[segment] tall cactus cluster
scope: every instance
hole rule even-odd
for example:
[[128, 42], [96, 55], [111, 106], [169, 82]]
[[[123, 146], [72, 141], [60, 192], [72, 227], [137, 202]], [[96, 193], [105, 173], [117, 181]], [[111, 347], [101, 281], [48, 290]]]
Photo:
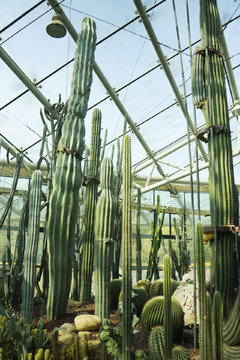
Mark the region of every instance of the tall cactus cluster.
[[[216, 201], [216, 225], [234, 225], [236, 208], [234, 197], [234, 181], [231, 140], [227, 99], [224, 77], [223, 58], [221, 51], [221, 26], [217, 7], [216, 0], [200, 0], [200, 14], [201, 36], [202, 42], [201, 47], [196, 47], [192, 62], [192, 86], [193, 100], [197, 108], [201, 109], [204, 115], [209, 132], [212, 120], [213, 127], [213, 149], [212, 144], [211, 133], [209, 133], [208, 140], [209, 162], [209, 185], [211, 217], [212, 227], [214, 224], [214, 201]], [[218, 238], [216, 260], [217, 258], [217, 282], [216, 286], [221, 295], [223, 306], [223, 314], [225, 319], [229, 317], [230, 311], [233, 305], [234, 289], [234, 255], [233, 251], [234, 247], [234, 236], [229, 232], [218, 232], [217, 237]], [[211, 263], [211, 279], [214, 283], [215, 274], [214, 239], [211, 242], [212, 258]], [[215, 178], [215, 186], [216, 198], [214, 199], [213, 179]], [[213, 173], [212, 161], [214, 152], [214, 157], [215, 173]], [[208, 57], [204, 55], [207, 47]]]
[[91, 145], [90, 160], [88, 170], [86, 195], [84, 217], [83, 229], [82, 238], [82, 252], [84, 255], [82, 259], [81, 284], [81, 300], [84, 302], [89, 302], [91, 299], [91, 290], [93, 269], [94, 253], [94, 223], [95, 211], [97, 199], [98, 186], [99, 180], [98, 181], [99, 165], [100, 147], [101, 139], [100, 141], [101, 123], [101, 111], [97, 108], [93, 110], [92, 119], [92, 126]]
[[102, 162], [100, 172], [100, 182], [102, 191], [97, 203], [95, 221], [95, 295], [95, 315], [99, 316], [102, 319], [109, 318], [110, 304], [110, 281], [112, 260], [112, 250], [114, 227], [113, 228], [114, 212], [114, 200], [111, 191], [111, 187], [113, 179], [113, 166], [111, 158], [105, 158]]
[[47, 307], [47, 316], [54, 319], [59, 318], [64, 315], [67, 305], [70, 290], [72, 271], [72, 253], [75, 230], [75, 226], [78, 212], [79, 194], [79, 189], [81, 182], [81, 160], [85, 145], [83, 140], [85, 133], [84, 118], [86, 114], [92, 79], [92, 69], [94, 61], [94, 55], [96, 39], [96, 29], [95, 22], [90, 18], [84, 18], [82, 22], [82, 28], [79, 34], [77, 42], [73, 72], [70, 97], [68, 103], [68, 111], [62, 129], [61, 137], [58, 144], [56, 168], [52, 181], [53, 188], [49, 204], [48, 239], [49, 263], [49, 289]]

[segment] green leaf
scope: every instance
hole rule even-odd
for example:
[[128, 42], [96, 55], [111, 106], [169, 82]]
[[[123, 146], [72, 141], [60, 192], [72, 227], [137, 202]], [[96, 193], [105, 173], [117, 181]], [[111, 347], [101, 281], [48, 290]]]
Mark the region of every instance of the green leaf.
[[27, 338], [26, 345], [27, 350], [29, 350], [29, 349], [31, 345], [33, 340], [32, 336], [30, 336]]
[[13, 332], [14, 328], [12, 321], [9, 319], [7, 322], [7, 328], [11, 334]]
[[8, 314], [7, 314], [1, 305], [0, 306], [0, 314], [7, 318], [9, 318]]
[[39, 322], [40, 326], [40, 329], [42, 329], [44, 324], [44, 321], [42, 317], [41, 317]]
[[18, 331], [14, 331], [12, 334], [13, 339], [17, 341], [22, 341], [22, 337], [20, 332]]
[[31, 336], [31, 331], [29, 326], [27, 326], [26, 331], [28, 336]]

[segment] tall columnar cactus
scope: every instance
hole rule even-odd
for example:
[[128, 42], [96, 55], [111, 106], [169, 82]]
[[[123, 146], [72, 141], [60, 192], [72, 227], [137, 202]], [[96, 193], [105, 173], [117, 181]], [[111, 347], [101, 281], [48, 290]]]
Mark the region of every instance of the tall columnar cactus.
[[199, 313], [200, 324], [199, 337], [200, 349], [201, 359], [206, 360], [213, 358], [211, 352], [210, 354], [209, 333], [208, 321], [207, 304], [206, 294], [205, 271], [205, 255], [203, 247], [203, 231], [201, 222], [198, 222], [196, 226], [196, 237], [195, 235], [196, 243], [196, 259], [197, 265], [198, 287]]
[[[150, 280], [151, 282], [154, 273], [158, 275], [158, 269], [157, 267], [158, 263], [158, 259], [157, 255], [161, 245], [162, 235], [162, 228], [164, 220], [165, 213], [165, 209], [162, 210], [162, 214], [161, 219], [159, 225], [158, 223], [161, 210], [160, 207], [160, 195], [158, 195], [157, 198], [157, 205], [155, 217], [155, 221], [153, 222], [152, 223], [152, 235], [153, 237], [151, 249], [149, 256], [147, 272], [146, 278]], [[159, 274], [158, 277], [159, 279]]]
[[32, 316], [34, 301], [34, 294], [36, 278], [36, 268], [37, 254], [39, 239], [40, 215], [41, 201], [42, 179], [42, 174], [40, 170], [35, 170], [32, 176], [30, 187], [29, 210], [28, 231], [28, 235], [26, 245], [26, 250], [24, 258], [24, 272], [22, 294], [22, 301], [21, 316], [24, 317], [26, 323], [32, 323]]
[[125, 135], [124, 148], [123, 178], [123, 206], [122, 210], [123, 214], [122, 227], [122, 266], [123, 272], [122, 277], [122, 281], [123, 299], [122, 304], [123, 316], [122, 339], [122, 356], [123, 360], [130, 360], [133, 341], [132, 337], [131, 328], [131, 304], [132, 300], [131, 295], [132, 288], [131, 269], [131, 200], [131, 139], [129, 135]]
[[171, 274], [170, 257], [167, 255], [165, 255], [164, 260], [164, 282], [163, 287], [164, 287], [163, 291], [164, 297], [164, 347], [164, 355], [165, 359], [171, 359], [172, 357], [172, 316], [171, 301], [172, 293]]
[[214, 347], [215, 359], [223, 360], [224, 359], [223, 354], [223, 342], [222, 313], [222, 309], [221, 298], [220, 294], [217, 290], [214, 294], [213, 301], [213, 310], [214, 330]]
[[[214, 224], [214, 202], [216, 202], [216, 225], [234, 225], [235, 219], [236, 206], [234, 198], [234, 179], [230, 130], [228, 108], [226, 90], [224, 77], [223, 58], [221, 51], [221, 43], [220, 38], [221, 32], [221, 28], [216, 0], [200, 0], [200, 15], [201, 35], [202, 41], [201, 48], [197, 47], [193, 56], [192, 69], [192, 82], [193, 100], [197, 108], [202, 109], [209, 131], [212, 117], [213, 133], [213, 140], [210, 132], [208, 138], [209, 162], [209, 185], [210, 201], [211, 219], [212, 227]], [[216, 260], [217, 258], [217, 283], [215, 286], [221, 295], [223, 306], [223, 313], [224, 319], [228, 318], [231, 309], [233, 305], [234, 289], [234, 235], [230, 232], [218, 232], [217, 237], [218, 238]], [[215, 277], [215, 268], [214, 239], [211, 243], [212, 256], [211, 265], [211, 279], [214, 283]], [[208, 62], [206, 61], [205, 50], [208, 45]], [[213, 180], [215, 177], [215, 189], [216, 197], [214, 198]], [[213, 171], [212, 160], [213, 150], [214, 152], [214, 174]], [[212, 139], [214, 148], [212, 148]], [[210, 112], [212, 115], [210, 119]]]
[[102, 191], [97, 203], [95, 219], [95, 265], [95, 315], [99, 316], [102, 319], [109, 318], [110, 304], [110, 285], [112, 249], [114, 226], [114, 200], [111, 191], [111, 187], [113, 179], [113, 166], [111, 158], [105, 158], [102, 162], [100, 172], [100, 182]]
[[101, 141], [100, 137], [101, 127], [101, 111], [97, 108], [93, 110], [92, 119], [92, 130], [91, 141], [90, 160], [88, 170], [88, 174], [86, 179], [87, 183], [85, 206], [83, 229], [82, 238], [82, 255], [81, 288], [81, 295], [80, 297], [83, 302], [87, 302], [91, 301], [91, 289], [93, 269], [94, 253], [94, 229], [95, 211], [97, 199], [98, 185], [99, 182], [98, 177], [99, 165], [100, 147]]
[[78, 37], [74, 64], [70, 97], [68, 103], [68, 111], [62, 129], [61, 137], [58, 144], [56, 168], [52, 181], [53, 187], [49, 205], [48, 239], [49, 263], [49, 290], [47, 308], [47, 316], [54, 319], [59, 318], [64, 315], [67, 305], [71, 282], [72, 270], [72, 253], [75, 230], [75, 226], [78, 212], [79, 194], [79, 189], [81, 182], [81, 160], [85, 145], [83, 140], [85, 133], [84, 118], [86, 114], [92, 79], [92, 69], [94, 61], [94, 55], [96, 39], [96, 29], [95, 22], [90, 18], [84, 18], [82, 22], [82, 29]]
[[141, 201], [141, 191], [138, 187], [137, 196], [137, 210], [136, 229], [136, 265], [137, 281], [143, 280], [142, 279], [142, 275], [141, 256], [141, 244], [140, 225], [140, 219]]

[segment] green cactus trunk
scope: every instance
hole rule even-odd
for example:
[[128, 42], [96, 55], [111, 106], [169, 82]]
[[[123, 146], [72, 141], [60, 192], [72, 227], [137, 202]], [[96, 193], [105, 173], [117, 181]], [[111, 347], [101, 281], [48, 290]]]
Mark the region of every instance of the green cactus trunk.
[[203, 231], [201, 222], [198, 222], [196, 226], [196, 237], [195, 235], [196, 243], [196, 261], [197, 265], [198, 287], [199, 313], [200, 327], [199, 334], [200, 352], [202, 360], [208, 360], [212, 359], [212, 355], [210, 351], [211, 347], [209, 342], [210, 336], [209, 338], [208, 313], [207, 309], [208, 307], [206, 295], [205, 270], [205, 255], [203, 245]]
[[[199, 46], [195, 50], [192, 66], [192, 83], [193, 99], [198, 109], [201, 108], [205, 117], [207, 126], [211, 126], [210, 111], [211, 106], [212, 122], [212, 126], [222, 126], [218, 132], [215, 132], [212, 139], [210, 132], [208, 139], [209, 161], [209, 185], [211, 218], [212, 226], [214, 226], [214, 202], [216, 202], [216, 225], [234, 225], [236, 206], [234, 198], [234, 181], [231, 140], [226, 90], [224, 76], [223, 60], [220, 40], [221, 28], [216, 0], [200, 0], [200, 16], [202, 47], [208, 46], [208, 64], [205, 57], [205, 51], [199, 51]], [[234, 291], [234, 235], [230, 232], [218, 232], [217, 237], [217, 254], [214, 253], [214, 241], [211, 241], [212, 260], [211, 261], [211, 280], [215, 283], [215, 254], [217, 261], [217, 283], [215, 286], [221, 295], [223, 306], [223, 313], [224, 319], [228, 318], [233, 305]], [[214, 151], [214, 161], [215, 173], [213, 173], [212, 160], [212, 155]], [[215, 180], [215, 188], [213, 190], [214, 178]], [[214, 198], [214, 190], [216, 194], [216, 198]], [[206, 35], [204, 29], [206, 24]], [[212, 140], [214, 148], [212, 148]]]
[[26, 323], [32, 323], [32, 317], [34, 301], [34, 294], [36, 279], [37, 252], [38, 248], [39, 238], [40, 216], [41, 201], [42, 175], [41, 171], [35, 170], [32, 176], [30, 187], [29, 210], [28, 233], [27, 241], [26, 246], [26, 251], [24, 259], [24, 272], [22, 294], [22, 300], [21, 317], [24, 317]]
[[81, 283], [81, 295], [80, 297], [83, 302], [91, 302], [91, 288], [93, 271], [94, 251], [94, 225], [95, 211], [97, 199], [98, 186], [99, 182], [98, 177], [99, 165], [100, 147], [101, 139], [100, 141], [101, 123], [101, 111], [97, 108], [93, 110], [92, 119], [92, 128], [91, 143], [90, 160], [88, 170], [88, 174], [86, 179], [87, 183], [85, 206], [83, 229], [82, 238], [82, 253], [83, 255], [82, 260]]
[[131, 269], [131, 221], [132, 223], [131, 214], [131, 155], [131, 139], [129, 135], [125, 135], [124, 148], [123, 180], [123, 206], [122, 211], [123, 215], [122, 226], [122, 267], [123, 271], [122, 278], [122, 283], [123, 299], [122, 303], [123, 315], [122, 340], [122, 356], [123, 360], [130, 360], [131, 358], [132, 345], [133, 343], [131, 327], [131, 304], [132, 300], [131, 295], [132, 288]]
[[222, 316], [222, 310], [221, 297], [219, 292], [218, 291], [214, 293], [213, 302], [213, 312], [214, 332], [214, 347], [215, 359], [222, 360], [224, 359], [223, 354], [223, 337]]
[[164, 358], [167, 360], [172, 359], [172, 340], [173, 336], [172, 325], [172, 312], [171, 303], [172, 291], [171, 276], [171, 272], [170, 257], [167, 255], [165, 255], [164, 260], [164, 281], [163, 285], [164, 289], [163, 288], [164, 300]]
[[75, 230], [75, 226], [78, 212], [79, 196], [79, 189], [81, 182], [81, 160], [85, 145], [83, 140], [85, 133], [84, 118], [86, 114], [92, 79], [92, 69], [94, 61], [94, 55], [96, 39], [95, 24], [93, 20], [89, 18], [84, 18], [82, 22], [82, 29], [78, 37], [72, 80], [71, 92], [68, 104], [68, 110], [65, 121], [62, 128], [62, 132], [58, 146], [56, 168], [53, 178], [53, 187], [49, 205], [48, 240], [49, 264], [49, 290], [47, 308], [47, 317], [55, 319], [61, 318], [65, 313], [70, 290], [72, 271], [72, 253]]
[[111, 189], [113, 178], [113, 166], [111, 158], [105, 158], [102, 162], [100, 171], [101, 195], [98, 200], [96, 208], [95, 225], [95, 299], [95, 315], [99, 316], [102, 319], [109, 318], [110, 304], [110, 282], [112, 258], [112, 249], [114, 226], [114, 201], [111, 193]]
[[137, 211], [136, 230], [136, 265], [137, 281], [143, 280], [142, 279], [142, 275], [141, 256], [141, 244], [140, 225], [140, 219], [141, 201], [141, 191], [138, 187], [137, 196]]

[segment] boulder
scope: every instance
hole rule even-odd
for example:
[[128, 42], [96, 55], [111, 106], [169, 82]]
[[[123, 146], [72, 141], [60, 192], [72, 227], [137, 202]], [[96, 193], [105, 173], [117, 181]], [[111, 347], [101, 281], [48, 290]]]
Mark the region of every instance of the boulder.
[[74, 342], [75, 338], [77, 334], [74, 332], [70, 332], [68, 333], [67, 333], [63, 335], [59, 336], [59, 337], [58, 341], [62, 343], [61, 344], [65, 345], [69, 345], [71, 346]]
[[68, 299], [67, 308], [78, 307], [80, 307], [82, 305], [82, 301], [75, 301], [71, 299]]
[[57, 331], [59, 332], [57, 333], [61, 336], [67, 333], [72, 333], [70, 332], [76, 333], [77, 331], [74, 325], [73, 325], [69, 323], [63, 323], [65, 324], [61, 325], [61, 327], [65, 327], [65, 329]]
[[[184, 312], [184, 321], [185, 325], [195, 324], [194, 323], [194, 288], [192, 284], [189, 284], [185, 282], [182, 282], [181, 284], [173, 294], [173, 298], [177, 299], [181, 305]], [[196, 298], [197, 296], [196, 303], [196, 307], [198, 310], [198, 293], [196, 288]], [[198, 324], [199, 319], [197, 315], [197, 319], [196, 320]]]
[[88, 330], [86, 331], [98, 330], [102, 324], [102, 322], [100, 318], [98, 316], [94, 315], [89, 315], [83, 314], [85, 315], [77, 315], [79, 316], [75, 317], [74, 322], [77, 330], [79, 331], [83, 331]]

